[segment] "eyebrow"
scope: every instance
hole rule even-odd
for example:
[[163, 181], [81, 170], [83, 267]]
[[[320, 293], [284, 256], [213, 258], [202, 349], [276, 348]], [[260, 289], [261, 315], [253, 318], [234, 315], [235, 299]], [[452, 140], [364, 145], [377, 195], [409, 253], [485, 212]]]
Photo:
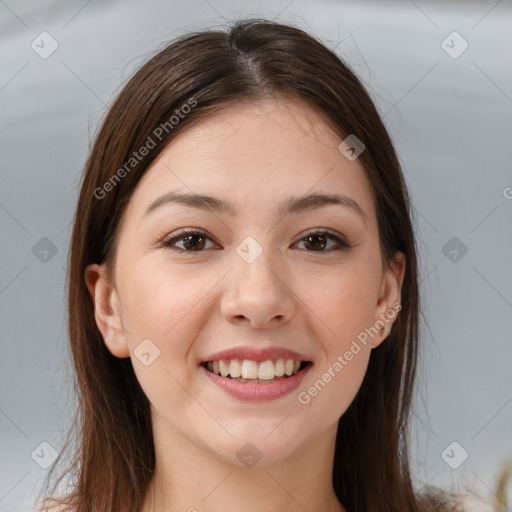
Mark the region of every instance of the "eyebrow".
[[[282, 203], [279, 209], [279, 213], [283, 216], [287, 214], [296, 214], [332, 205], [337, 205], [342, 206], [351, 210], [358, 214], [366, 224], [366, 215], [359, 204], [354, 200], [346, 196], [337, 194], [322, 194], [316, 193], [297, 197], [292, 197]], [[188, 207], [215, 212], [221, 214], [226, 214], [232, 216], [236, 215], [236, 209], [234, 204], [228, 201], [208, 195], [201, 194], [168, 192], [151, 203], [147, 209], [144, 215], [145, 216], [160, 207], [167, 204], [180, 204]]]

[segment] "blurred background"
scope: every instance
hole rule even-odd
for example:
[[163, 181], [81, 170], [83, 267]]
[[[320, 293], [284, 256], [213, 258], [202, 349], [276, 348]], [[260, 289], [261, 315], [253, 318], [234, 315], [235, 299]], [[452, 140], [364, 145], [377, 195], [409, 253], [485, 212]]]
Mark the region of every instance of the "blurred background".
[[0, 293], [1, 344], [0, 371], [0, 512], [26, 512], [32, 509], [47, 470], [63, 443], [73, 408], [71, 363], [67, 351], [65, 287], [66, 258], [79, 181], [91, 141], [111, 100], [131, 73], [165, 42], [188, 31], [224, 26], [241, 17], [264, 17], [292, 23], [318, 36], [352, 66], [372, 94], [396, 145], [412, 195], [421, 262], [423, 304], [422, 349], [417, 399], [411, 427], [411, 456], [418, 489], [427, 483], [458, 492], [470, 488], [483, 498], [468, 510], [493, 511], [501, 468], [512, 456], [512, 275], [512, 1], [363, 1], [293, 0], [236, 2], [231, 0], [122, 1], [118, 0], [0, 0], [0, 234], [1, 238]]

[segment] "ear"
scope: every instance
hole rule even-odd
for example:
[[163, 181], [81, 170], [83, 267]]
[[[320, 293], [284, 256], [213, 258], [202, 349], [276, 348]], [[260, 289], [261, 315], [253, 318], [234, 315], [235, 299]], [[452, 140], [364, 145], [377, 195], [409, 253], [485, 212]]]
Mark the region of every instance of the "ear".
[[122, 313], [116, 289], [109, 278], [105, 264], [92, 264], [87, 266], [84, 275], [85, 281], [93, 302], [94, 308], [94, 315], [97, 326], [102, 334], [108, 349], [115, 357], [124, 358], [130, 356], [129, 347], [127, 342]]
[[383, 275], [377, 303], [376, 312], [375, 323], [378, 329], [384, 326], [384, 331], [379, 331], [377, 335], [373, 336], [371, 344], [372, 348], [377, 347], [388, 335], [401, 307], [401, 290], [405, 272], [406, 259], [404, 253], [397, 251], [390, 264], [391, 268], [386, 270]]

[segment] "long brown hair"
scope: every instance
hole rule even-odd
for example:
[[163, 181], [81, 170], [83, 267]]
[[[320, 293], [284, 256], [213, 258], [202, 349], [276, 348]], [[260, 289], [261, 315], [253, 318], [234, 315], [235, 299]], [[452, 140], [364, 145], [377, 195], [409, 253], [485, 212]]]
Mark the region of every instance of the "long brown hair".
[[[75, 216], [69, 257], [68, 292], [68, 316], [70, 345], [76, 376], [77, 410], [64, 448], [75, 447], [71, 462], [51, 489], [53, 497], [64, 475], [71, 476], [72, 488], [58, 502], [77, 512], [140, 512], [155, 466], [155, 459], [149, 403], [136, 378], [130, 358], [121, 359], [111, 355], [95, 323], [93, 305], [85, 283], [84, 272], [87, 264], [107, 262], [111, 272], [119, 221], [132, 192], [148, 167], [177, 134], [235, 102], [256, 101], [282, 95], [301, 99], [313, 107], [341, 137], [353, 134], [367, 147], [359, 157], [371, 183], [375, 199], [383, 261], [388, 264], [396, 251], [403, 251], [407, 261], [402, 290], [402, 308], [388, 338], [371, 352], [368, 368], [359, 392], [338, 423], [332, 480], [336, 495], [348, 512], [453, 510], [447, 496], [421, 495], [414, 490], [408, 459], [408, 422], [413, 401], [418, 353], [419, 298], [417, 260], [410, 201], [399, 161], [387, 131], [370, 96], [352, 70], [322, 43], [299, 28], [259, 19], [238, 20], [226, 30], [209, 30], [183, 35], [158, 52], [133, 75], [112, 104], [97, 135], [85, 167]], [[142, 157], [141, 147], [151, 148]]]

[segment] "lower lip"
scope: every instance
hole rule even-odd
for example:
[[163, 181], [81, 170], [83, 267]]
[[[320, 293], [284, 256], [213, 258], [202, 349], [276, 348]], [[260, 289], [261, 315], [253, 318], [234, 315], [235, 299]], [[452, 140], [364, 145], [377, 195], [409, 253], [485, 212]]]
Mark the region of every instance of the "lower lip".
[[262, 401], [276, 399], [286, 395], [298, 388], [309, 371], [313, 364], [309, 362], [308, 366], [303, 369], [296, 374], [290, 377], [280, 379], [275, 382], [266, 384], [248, 383], [241, 382], [218, 375], [201, 366], [199, 368], [210, 380], [221, 388], [231, 396], [241, 400], [250, 401]]

